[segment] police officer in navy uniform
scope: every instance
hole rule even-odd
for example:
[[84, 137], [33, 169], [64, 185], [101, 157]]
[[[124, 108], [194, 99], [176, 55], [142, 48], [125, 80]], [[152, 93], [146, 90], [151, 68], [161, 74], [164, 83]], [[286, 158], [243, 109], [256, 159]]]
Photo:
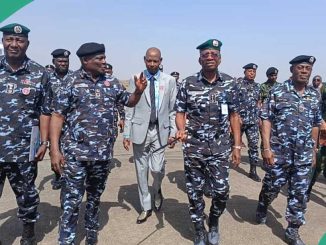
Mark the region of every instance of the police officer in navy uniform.
[[309, 173], [315, 157], [319, 126], [322, 121], [318, 98], [316, 89], [307, 86], [315, 60], [314, 56], [300, 55], [290, 61], [291, 67], [292, 79], [273, 87], [267, 100], [263, 105], [261, 117], [262, 121], [263, 151], [263, 155], [266, 171], [256, 213], [256, 218], [257, 222], [262, 224], [266, 223], [267, 209], [270, 204], [277, 196], [282, 187], [288, 182], [288, 203], [285, 216], [288, 223], [285, 233], [285, 239], [288, 244], [293, 245], [305, 245], [301, 239], [298, 232], [301, 225], [305, 224], [304, 214], [306, 210], [307, 192], [309, 181]]
[[[175, 105], [176, 115], [176, 123], [178, 130], [175, 137], [180, 139], [184, 142], [183, 147], [186, 182], [187, 193], [189, 201], [189, 210], [190, 216], [195, 228], [195, 245], [205, 245], [208, 238], [208, 243], [215, 245], [219, 243], [219, 218], [224, 212], [229, 195], [229, 159], [232, 149], [232, 141], [234, 142], [232, 158], [235, 165], [240, 164], [240, 124], [239, 117], [236, 106], [233, 102], [234, 92], [234, 82], [233, 78], [225, 74], [221, 73], [217, 69], [221, 61], [220, 49], [223, 43], [216, 39], [211, 39], [196, 47], [200, 52], [199, 62], [202, 66], [202, 70], [194, 75], [187, 78], [182, 83], [178, 93]], [[203, 197], [205, 190], [203, 189], [208, 187], [212, 197], [212, 202], [208, 221], [209, 227], [209, 232], [207, 236], [204, 224], [204, 213], [205, 203]], [[230, 125], [233, 132], [233, 139], [231, 139], [230, 130]], [[186, 114], [188, 122], [186, 123]]]
[[260, 88], [259, 84], [254, 81], [256, 75], [257, 65], [253, 63], [249, 63], [243, 67], [244, 71], [244, 78], [241, 82], [237, 83], [237, 95], [235, 99], [238, 104], [240, 117], [242, 122], [241, 129], [241, 134], [245, 133], [248, 141], [248, 153], [249, 157], [250, 169], [248, 177], [255, 181], [260, 182], [261, 180], [256, 171], [256, 167], [258, 164], [258, 152], [259, 130], [259, 114]]
[[[51, 54], [53, 57], [52, 62], [54, 66], [54, 70], [50, 75], [50, 79], [45, 100], [45, 105], [51, 107], [48, 109], [52, 110], [53, 108], [53, 98], [57, 93], [59, 89], [64, 89], [68, 76], [72, 75], [72, 71], [70, 70], [69, 69], [69, 59], [70, 51], [69, 51], [65, 49], [55, 49]], [[61, 188], [60, 178], [60, 174], [55, 172], [54, 171], [55, 175], [52, 181], [52, 189], [56, 190]]]
[[[48, 133], [50, 114], [42, 105], [48, 78], [45, 68], [30, 59], [26, 55], [26, 51], [29, 45], [28, 34], [30, 30], [21, 24], [13, 23], [0, 28], [0, 30], [3, 34], [2, 42], [4, 46], [5, 54], [0, 60], [0, 116], [1, 120], [0, 137], [0, 172], [6, 176], [16, 196], [18, 207], [18, 217], [23, 223], [23, 232], [20, 244], [26, 245], [35, 244], [34, 225], [40, 216], [37, 210], [39, 202], [39, 196], [34, 183], [37, 173], [37, 161], [42, 160], [46, 151], [48, 144]], [[40, 145], [38, 138], [41, 140]], [[35, 140], [31, 139], [35, 136]]]
[[[86, 190], [86, 207], [85, 214], [86, 244], [97, 244], [97, 232], [99, 228], [99, 209], [100, 197], [104, 190], [109, 170], [109, 164], [112, 157], [113, 139], [114, 108], [118, 102], [128, 106], [136, 106], [147, 84], [143, 74], [136, 81], [136, 89], [131, 95], [112, 77], [105, 75], [105, 48], [103, 44], [93, 43], [85, 43], [78, 49], [77, 54], [81, 62], [81, 69], [76, 71], [67, 82], [65, 89], [60, 89], [54, 100], [54, 110], [52, 114], [50, 128], [51, 152], [51, 164], [54, 170], [62, 174], [62, 185], [61, 192], [63, 212], [59, 226], [59, 244], [74, 244], [79, 210], [83, 196]], [[62, 152], [60, 152], [59, 141], [64, 121], [67, 125], [61, 138], [62, 144]]]

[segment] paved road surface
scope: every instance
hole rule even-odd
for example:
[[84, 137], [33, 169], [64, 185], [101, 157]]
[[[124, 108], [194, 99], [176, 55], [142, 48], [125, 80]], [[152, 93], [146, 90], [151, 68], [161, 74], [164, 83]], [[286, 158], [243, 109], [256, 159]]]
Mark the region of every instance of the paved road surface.
[[[151, 216], [148, 221], [140, 225], [136, 224], [136, 219], [140, 210], [134, 164], [129, 162], [131, 154], [122, 149], [121, 138], [119, 138], [115, 148], [115, 159], [113, 168], [109, 178], [105, 192], [102, 197], [100, 220], [99, 244], [118, 245], [129, 244], [133, 245], [182, 244], [192, 244], [193, 236], [193, 231], [188, 213], [188, 203], [185, 188], [183, 170], [183, 159], [179, 146], [172, 150], [168, 150], [166, 156], [167, 161], [166, 172], [166, 177], [163, 182], [163, 194], [165, 198], [162, 211]], [[284, 218], [286, 203], [286, 198], [282, 192], [269, 209], [267, 225], [256, 225], [254, 219], [258, 195], [262, 184], [254, 182], [246, 176], [249, 168], [246, 150], [243, 150], [243, 164], [236, 170], [231, 170], [231, 191], [226, 213], [220, 219], [221, 245], [280, 245], [285, 244], [282, 239], [286, 222]], [[57, 244], [58, 222], [61, 212], [59, 204], [59, 191], [52, 191], [50, 182], [53, 176], [50, 170], [50, 163], [48, 159], [39, 163], [39, 175], [37, 181], [37, 186], [40, 191], [41, 202], [39, 209], [42, 216], [36, 226], [38, 244]], [[326, 179], [321, 175], [313, 191], [306, 216], [307, 224], [301, 228], [302, 239], [309, 245], [317, 245], [319, 240], [326, 231]], [[21, 225], [16, 216], [16, 204], [14, 195], [6, 181], [4, 192], [0, 202], [0, 238], [2, 245], [19, 244], [20, 235], [22, 230]], [[85, 244], [85, 235], [83, 225], [83, 215], [80, 215], [80, 219], [76, 244]], [[263, 177], [263, 171], [259, 168], [259, 175]], [[83, 202], [81, 211], [85, 209], [85, 202]], [[209, 212], [209, 204], [205, 211]], [[210, 199], [205, 199], [208, 204]]]

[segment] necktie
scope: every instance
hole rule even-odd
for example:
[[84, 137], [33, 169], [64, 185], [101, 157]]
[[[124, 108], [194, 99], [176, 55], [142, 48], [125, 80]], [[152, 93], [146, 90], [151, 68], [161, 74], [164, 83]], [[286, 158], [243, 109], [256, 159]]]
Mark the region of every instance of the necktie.
[[156, 112], [155, 95], [155, 78], [152, 76], [150, 79], [150, 96], [151, 104], [151, 108], [150, 123], [155, 123], [156, 121]]

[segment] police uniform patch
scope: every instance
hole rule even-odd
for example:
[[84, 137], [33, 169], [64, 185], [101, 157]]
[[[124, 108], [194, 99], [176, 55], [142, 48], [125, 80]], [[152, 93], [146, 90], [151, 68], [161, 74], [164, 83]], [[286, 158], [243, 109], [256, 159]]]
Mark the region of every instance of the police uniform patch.
[[105, 86], [110, 86], [110, 82], [107, 80], [105, 80], [104, 83]]
[[16, 89], [17, 85], [13, 83], [8, 83], [7, 86], [6, 93], [11, 94], [13, 94], [15, 89]]
[[18, 34], [22, 33], [22, 27], [18, 25], [14, 27], [14, 31], [17, 35]]
[[22, 93], [25, 95], [29, 95], [30, 93], [30, 89], [31, 88], [27, 87], [22, 89]]
[[95, 98], [100, 98], [101, 96], [101, 94], [100, 89], [96, 89], [95, 92]]
[[303, 112], [305, 109], [304, 105], [299, 105], [299, 112]]
[[31, 83], [31, 81], [27, 79], [23, 80], [22, 79], [22, 84], [26, 85], [30, 85]]

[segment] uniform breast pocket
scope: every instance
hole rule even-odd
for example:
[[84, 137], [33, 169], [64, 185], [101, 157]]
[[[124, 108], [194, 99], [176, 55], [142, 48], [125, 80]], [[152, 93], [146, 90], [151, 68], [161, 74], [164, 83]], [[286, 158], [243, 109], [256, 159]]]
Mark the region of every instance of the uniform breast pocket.
[[276, 103], [275, 108], [275, 113], [277, 117], [281, 120], [286, 120], [286, 116], [293, 113], [295, 110], [295, 104], [292, 104], [288, 101], [281, 101], [283, 102]]
[[30, 86], [31, 87], [22, 87], [19, 92], [19, 98], [22, 103], [21, 102], [21, 107], [26, 110], [32, 110], [36, 108], [37, 106], [38, 101], [37, 100], [37, 95], [40, 95], [40, 91], [38, 88]]

